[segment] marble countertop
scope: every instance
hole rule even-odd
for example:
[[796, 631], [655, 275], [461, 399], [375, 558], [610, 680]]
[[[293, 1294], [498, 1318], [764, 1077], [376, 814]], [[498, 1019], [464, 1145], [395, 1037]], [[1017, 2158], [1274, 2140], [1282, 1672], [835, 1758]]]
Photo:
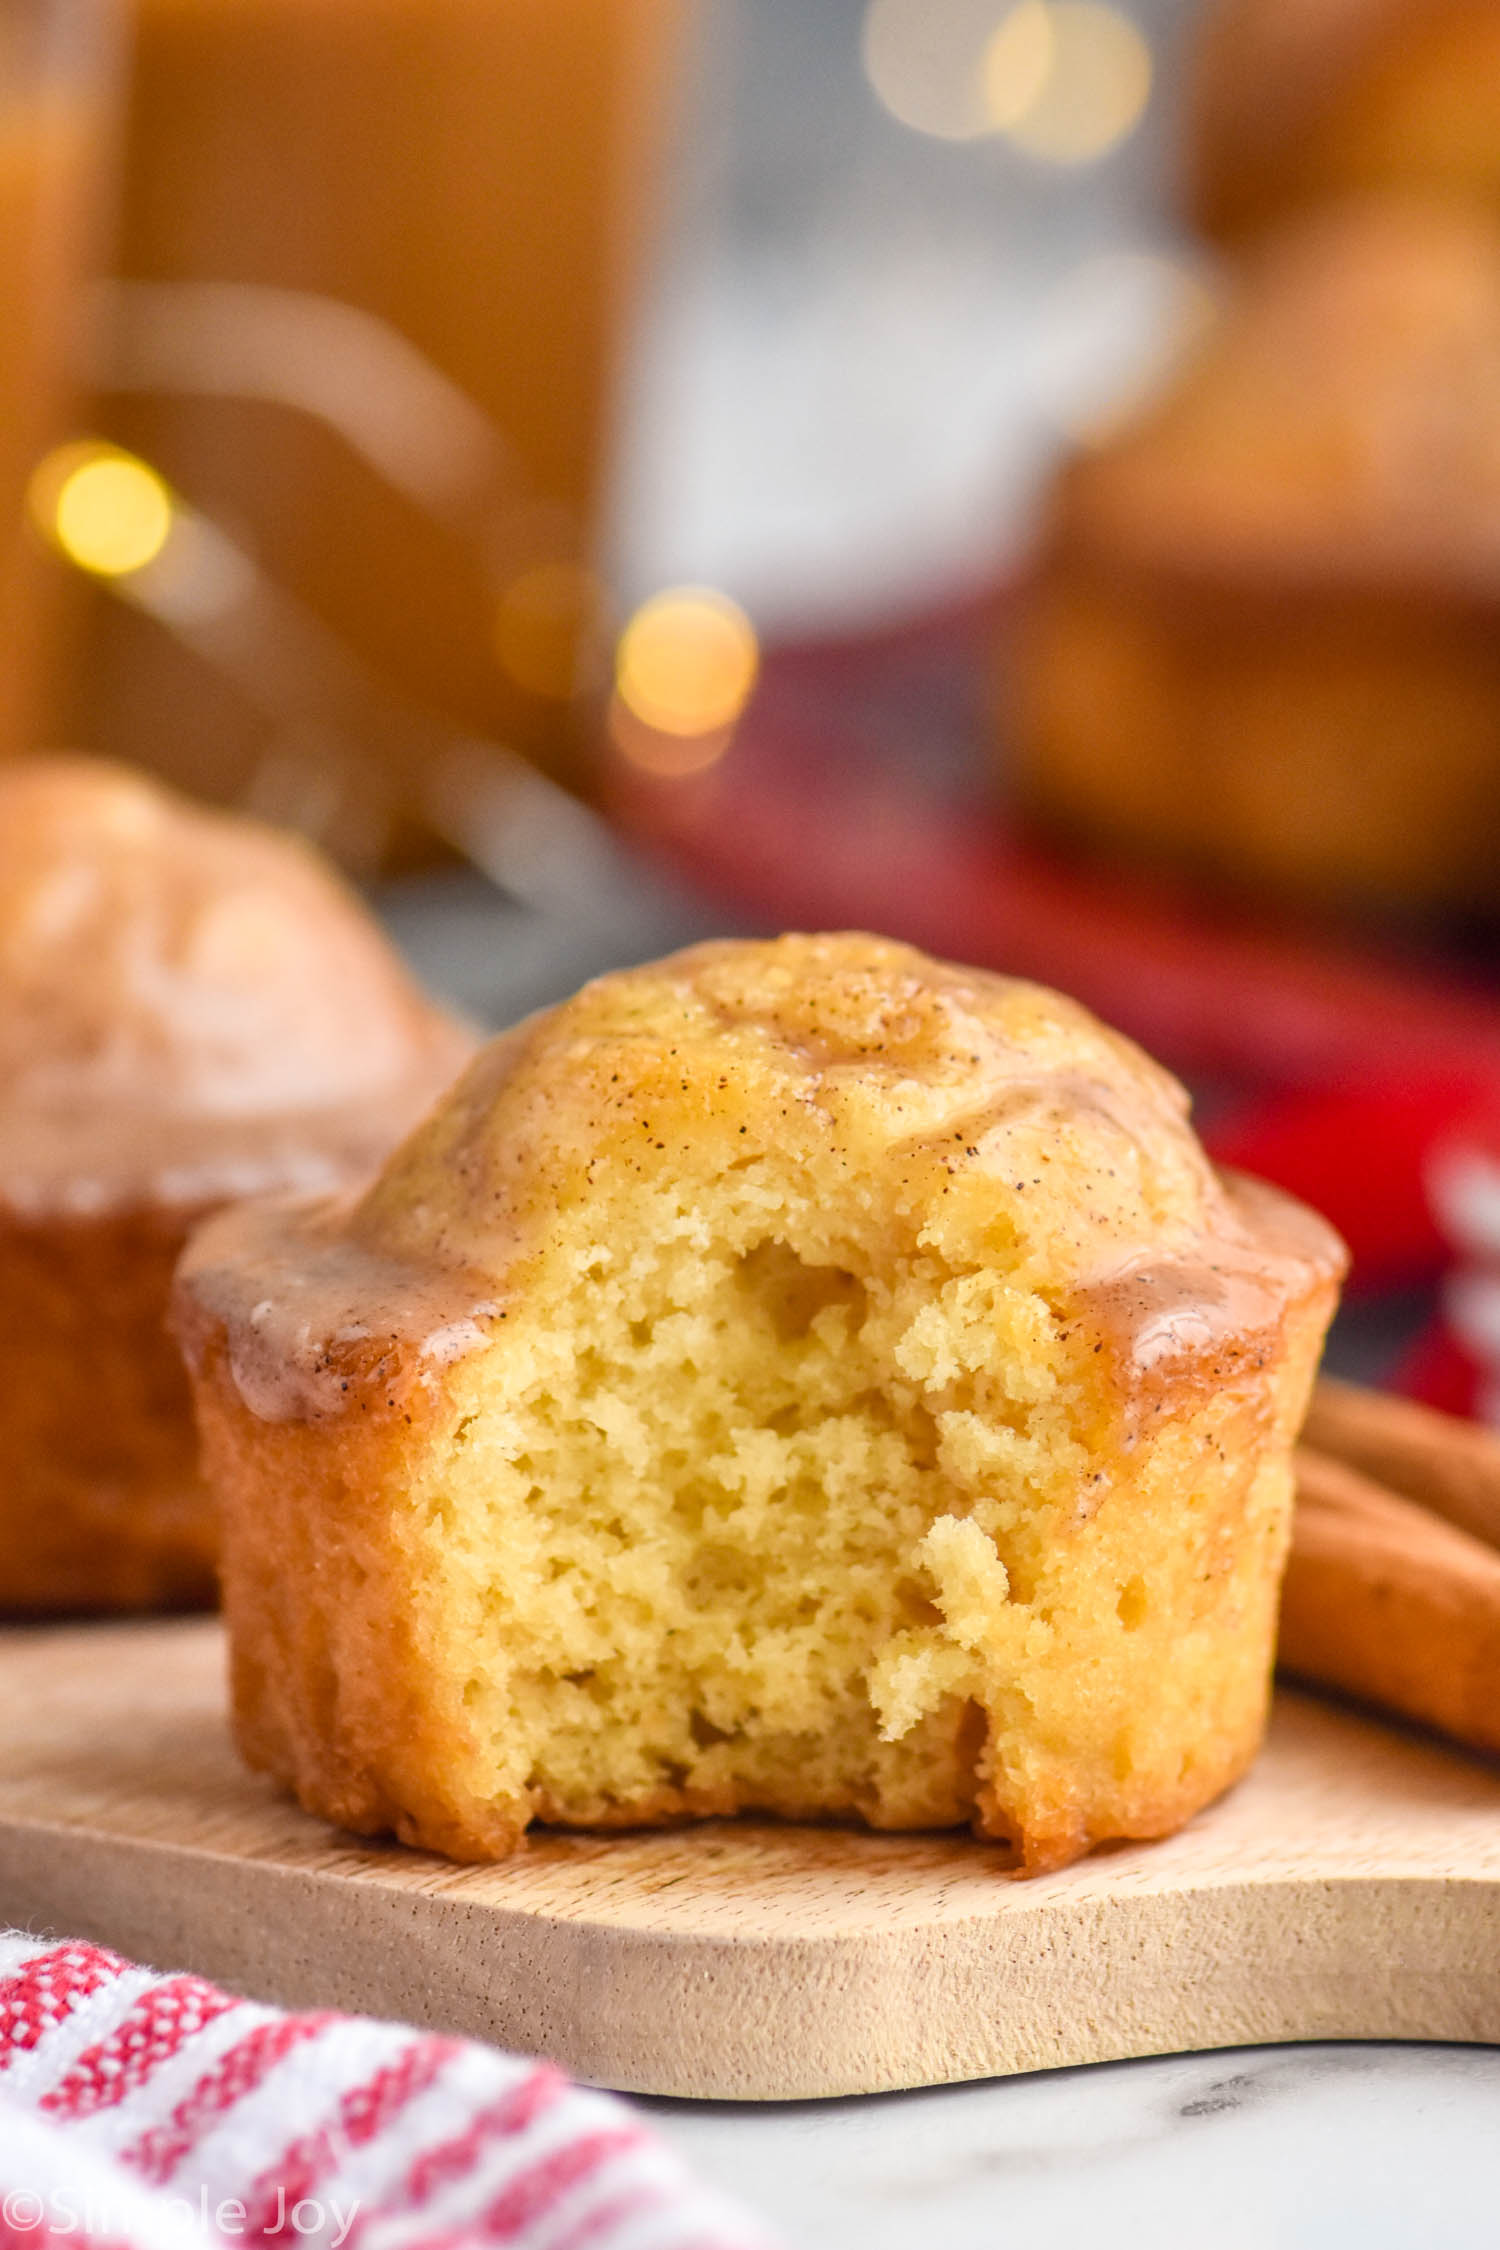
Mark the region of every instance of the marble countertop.
[[1500, 2239], [1493, 2138], [1500, 2107], [1500, 2048], [1319, 2044], [1168, 2057], [856, 2100], [757, 2106], [650, 2101], [640, 2105], [702, 2175], [771, 2221], [791, 2250], [987, 2250], [1028, 2241], [1060, 2250], [1097, 2242], [1121, 2250], [1490, 2250]]

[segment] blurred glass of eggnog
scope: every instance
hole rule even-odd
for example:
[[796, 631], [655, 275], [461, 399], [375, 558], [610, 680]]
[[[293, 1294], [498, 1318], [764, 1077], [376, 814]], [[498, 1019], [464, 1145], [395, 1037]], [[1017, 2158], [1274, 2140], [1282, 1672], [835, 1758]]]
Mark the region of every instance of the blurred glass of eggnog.
[[110, 134], [110, 95], [118, 46], [113, 0], [0, 0], [0, 755], [32, 746], [38, 715], [53, 566], [25, 526], [25, 495], [33, 470], [49, 443], [66, 427], [85, 262], [90, 251]]
[[[141, 453], [392, 689], [572, 776], [578, 773], [580, 690], [599, 603], [591, 566], [622, 330], [641, 251], [683, 0], [135, 0], [114, 346], [99, 416], [107, 435]], [[102, 748], [154, 762], [213, 795], [243, 795], [264, 755], [271, 715], [167, 629], [102, 596], [93, 603], [85, 698], [68, 713], [72, 731]]]

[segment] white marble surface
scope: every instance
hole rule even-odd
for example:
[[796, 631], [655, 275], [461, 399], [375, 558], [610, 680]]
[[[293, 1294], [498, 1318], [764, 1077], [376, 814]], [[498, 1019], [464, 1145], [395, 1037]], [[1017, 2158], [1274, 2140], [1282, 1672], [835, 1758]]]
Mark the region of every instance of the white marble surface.
[[656, 2102], [640, 2105], [705, 2176], [772, 2221], [791, 2250], [997, 2250], [1001, 2244], [1107, 2245], [1109, 2250], [1489, 2250], [1500, 2241], [1495, 2151], [1500, 2102], [1500, 2050], [1443, 2046], [1311, 2045], [1157, 2059], [859, 2100], [760, 2107]]

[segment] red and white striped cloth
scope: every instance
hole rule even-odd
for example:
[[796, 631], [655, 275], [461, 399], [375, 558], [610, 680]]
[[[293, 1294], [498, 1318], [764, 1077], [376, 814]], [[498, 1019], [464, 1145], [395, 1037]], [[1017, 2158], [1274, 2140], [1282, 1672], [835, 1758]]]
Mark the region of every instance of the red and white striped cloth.
[[196, 1977], [146, 1971], [91, 1943], [51, 1943], [15, 1933], [0, 1937], [0, 2250], [226, 2250], [233, 2242], [294, 2250], [728, 2250], [770, 2250], [768, 2233], [692, 2180], [673, 2154], [618, 2099], [574, 2086], [555, 2070], [472, 2042], [329, 2012], [291, 2014], [234, 1997]]

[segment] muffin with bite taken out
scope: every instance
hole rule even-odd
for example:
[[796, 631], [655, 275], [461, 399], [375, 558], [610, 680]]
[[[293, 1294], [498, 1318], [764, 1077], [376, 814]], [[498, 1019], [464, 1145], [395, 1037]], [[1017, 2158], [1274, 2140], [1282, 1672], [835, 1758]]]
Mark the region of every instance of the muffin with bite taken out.
[[1216, 1174], [1191, 1131], [1182, 1089], [1139, 1050], [1054, 993], [858, 934], [710, 945], [604, 979], [492, 1043], [366, 1189], [255, 1202], [208, 1223], [185, 1254], [174, 1299], [223, 1525], [236, 1726], [245, 1755], [329, 1819], [474, 1860], [504, 1855], [533, 1820], [598, 1828], [758, 1810], [898, 1829], [970, 1825], [1028, 1872], [1059, 1866], [1106, 1839], [1167, 1833], [1241, 1774], [1261, 1739], [1291, 1501], [1291, 1449], [1342, 1270], [1341, 1247], [1324, 1223], [1274, 1190]]

